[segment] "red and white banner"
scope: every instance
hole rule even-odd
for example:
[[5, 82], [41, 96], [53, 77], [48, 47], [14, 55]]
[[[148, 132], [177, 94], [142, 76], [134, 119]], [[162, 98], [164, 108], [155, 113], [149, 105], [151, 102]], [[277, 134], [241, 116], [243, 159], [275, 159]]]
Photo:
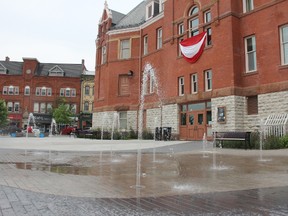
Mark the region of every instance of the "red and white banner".
[[195, 63], [200, 57], [203, 52], [205, 45], [207, 34], [206, 32], [203, 32], [199, 34], [190, 38], [188, 38], [180, 42], [180, 48], [183, 55], [186, 60], [191, 63]]

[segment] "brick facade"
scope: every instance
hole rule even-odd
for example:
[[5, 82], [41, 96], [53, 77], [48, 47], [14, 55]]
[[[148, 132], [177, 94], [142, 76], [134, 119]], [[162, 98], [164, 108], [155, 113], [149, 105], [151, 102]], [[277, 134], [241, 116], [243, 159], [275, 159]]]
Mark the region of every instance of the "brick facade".
[[[128, 14], [123, 16], [120, 21], [113, 19], [119, 15], [112, 11], [108, 17], [107, 13], [108, 7], [103, 12], [103, 17], [108, 18], [100, 20], [97, 41], [96, 75], [95, 84], [96, 88], [95, 99], [94, 116], [99, 112], [114, 112], [124, 111], [137, 113], [140, 106], [140, 94], [143, 71], [147, 63], [151, 64], [157, 75], [161, 92], [162, 112], [159, 106], [159, 97], [155, 92], [146, 94], [144, 107], [145, 113], [144, 127], [153, 130], [156, 120], [162, 119], [162, 126], [173, 126], [173, 133], [180, 134], [180, 139], [201, 139], [204, 132], [211, 135], [211, 131], [252, 131], [258, 128], [260, 118], [266, 118], [269, 114], [279, 112], [287, 112], [287, 105], [280, 101], [281, 95], [286, 95], [288, 88], [288, 63], [283, 57], [281, 29], [288, 25], [288, 15], [286, 11], [288, 7], [288, 1], [280, 0], [257, 0], [251, 1], [252, 7], [245, 9], [244, 4], [250, 1], [221, 0], [217, 1], [203, 0], [192, 1], [184, 0], [165, 0], [164, 9], [150, 19], [145, 19], [147, 5], [145, 1], [141, 3]], [[207, 44], [201, 57], [195, 64], [189, 64], [179, 53], [179, 41], [190, 37], [189, 32], [193, 30], [189, 26], [190, 21], [196, 18], [200, 21], [198, 27], [199, 32], [211, 29], [212, 33], [211, 44]], [[134, 71], [133, 76], [129, 78], [130, 94], [124, 96], [119, 94], [118, 80], [120, 75], [126, 75], [129, 70]], [[201, 105], [202, 101], [206, 103], [206, 107], [201, 110], [193, 110], [187, 111], [186, 129], [181, 125], [180, 112], [184, 105], [195, 104]], [[257, 95], [258, 103], [258, 114], [248, 115], [247, 98]], [[122, 39], [128, 39], [130, 43], [130, 56], [126, 59], [120, 59], [121, 43]], [[215, 121], [216, 107], [226, 107], [226, 121], [222, 123]], [[191, 74], [197, 74], [198, 90], [195, 94], [191, 92]], [[212, 70], [212, 89], [207, 90], [205, 75], [206, 70]], [[184, 78], [184, 95], [179, 96], [178, 83], [179, 76]], [[162, 28], [162, 47], [157, 50], [157, 31]], [[250, 56], [249, 49], [255, 52], [255, 60], [249, 65], [246, 56]], [[107, 48], [107, 57], [105, 63], [101, 62], [103, 46]], [[148, 51], [144, 54], [144, 37], [148, 37]], [[200, 10], [194, 14], [189, 13], [195, 6]], [[206, 21], [205, 15], [209, 11], [211, 15], [211, 20]], [[196, 130], [199, 130], [199, 137], [190, 137]], [[193, 116], [201, 126], [192, 125]], [[184, 32], [179, 34], [179, 25], [184, 25]], [[145, 17], [135, 23], [141, 14]], [[133, 121], [136, 125], [132, 126], [137, 128], [137, 121]]]
[[[51, 123], [52, 116], [50, 112], [50, 104], [54, 109], [57, 104], [57, 100], [62, 97], [65, 98], [66, 102], [76, 109], [76, 115], [78, 115], [80, 111], [81, 89], [81, 75], [84, 68], [85, 68], [83, 60], [81, 64], [68, 64], [46, 63], [40, 63], [36, 58], [23, 58], [23, 62], [10, 61], [7, 57], [5, 61], [0, 61], [0, 68], [4, 69], [0, 75], [0, 98], [6, 102], [6, 105], [12, 104], [11, 110], [9, 112], [8, 118], [10, 119], [10, 123], [16, 125], [20, 128], [24, 128], [27, 124], [29, 113], [33, 113], [36, 119], [37, 126], [46, 130]], [[19, 93], [5, 93], [5, 89], [7, 86], [19, 89]], [[62, 96], [61, 96], [60, 89], [65, 89]], [[25, 88], [29, 88], [29, 93], [25, 93]], [[16, 110], [15, 104], [19, 104], [19, 106]], [[34, 107], [38, 104], [38, 110]], [[37, 93], [37, 89], [39, 90], [39, 94]]]

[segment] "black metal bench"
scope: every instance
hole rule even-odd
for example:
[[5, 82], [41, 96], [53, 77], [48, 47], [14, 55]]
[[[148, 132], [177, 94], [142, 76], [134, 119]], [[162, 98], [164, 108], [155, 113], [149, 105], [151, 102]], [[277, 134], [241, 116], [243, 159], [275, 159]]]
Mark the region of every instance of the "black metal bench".
[[220, 142], [223, 147], [223, 141], [241, 141], [245, 142], [245, 148], [246, 150], [248, 146], [251, 150], [250, 139], [251, 132], [215, 132], [215, 140]]
[[155, 130], [155, 140], [159, 141], [162, 140], [166, 141], [171, 139], [171, 135], [172, 129], [171, 127], [156, 127]]

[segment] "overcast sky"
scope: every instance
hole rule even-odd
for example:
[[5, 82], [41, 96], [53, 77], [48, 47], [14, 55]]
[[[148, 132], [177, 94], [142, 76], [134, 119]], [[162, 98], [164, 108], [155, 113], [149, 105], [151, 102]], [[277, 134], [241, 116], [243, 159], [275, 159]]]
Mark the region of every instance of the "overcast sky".
[[[9, 56], [11, 61], [22, 61], [22, 57], [29, 57], [36, 58], [42, 63], [81, 63], [82, 58], [85, 60], [85, 64], [88, 70], [95, 70], [95, 59], [96, 51], [95, 41], [97, 34], [98, 24], [104, 8], [104, 0], [15, 0], [0, 0], [0, 18], [1, 22], [0, 39], [0, 59], [5, 61], [5, 57]], [[143, 0], [106, 0], [110, 9], [126, 14]]]

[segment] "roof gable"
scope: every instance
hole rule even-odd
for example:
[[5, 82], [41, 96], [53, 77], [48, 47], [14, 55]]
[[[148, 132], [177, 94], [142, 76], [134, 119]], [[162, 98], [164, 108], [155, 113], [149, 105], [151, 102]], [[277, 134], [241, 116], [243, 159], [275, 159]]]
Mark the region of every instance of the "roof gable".
[[49, 76], [64, 76], [64, 71], [60, 66], [56, 65], [50, 69], [49, 72]]

